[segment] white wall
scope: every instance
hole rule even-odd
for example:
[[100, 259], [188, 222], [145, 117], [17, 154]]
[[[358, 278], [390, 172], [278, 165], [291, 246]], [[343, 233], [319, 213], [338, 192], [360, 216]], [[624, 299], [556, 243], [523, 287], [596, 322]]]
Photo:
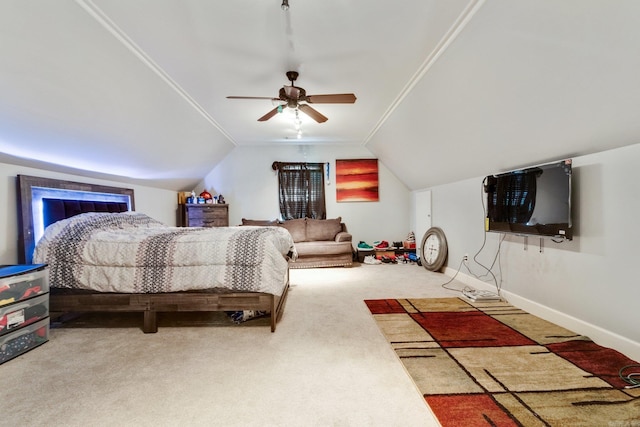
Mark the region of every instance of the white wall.
[[420, 190], [418, 191], [413, 191], [411, 195], [411, 212], [410, 219], [411, 227], [414, 231], [416, 243], [416, 254], [420, 257], [422, 256], [421, 252], [422, 240], [426, 232], [432, 227], [431, 191], [425, 190]]
[[231, 153], [206, 177], [201, 185], [213, 194], [222, 194], [229, 205], [230, 225], [240, 224], [243, 217], [249, 219], [274, 219], [279, 216], [278, 193], [278, 177], [271, 167], [273, 161], [292, 162], [330, 162], [330, 180], [326, 188], [327, 219], [341, 216], [353, 238], [355, 246], [361, 240], [370, 243], [377, 240], [397, 241], [405, 238], [410, 230], [409, 219], [410, 191], [379, 161], [379, 202], [359, 202], [337, 203], [335, 188], [335, 159], [373, 158], [370, 152], [362, 146], [349, 146], [345, 147], [334, 145], [325, 146], [315, 145], [283, 146], [253, 147], [238, 147]]
[[0, 178], [2, 182], [0, 197], [0, 230], [1, 234], [0, 241], [0, 264], [14, 264], [18, 262], [18, 231], [16, 183], [16, 176], [20, 174], [42, 177], [128, 188], [134, 189], [136, 211], [145, 213], [152, 217], [169, 225], [176, 225], [177, 195], [174, 191], [136, 185], [131, 185], [115, 182], [93, 179], [7, 164], [0, 163]]
[[[639, 256], [640, 227], [638, 217], [640, 210], [640, 192], [638, 188], [640, 156], [640, 144], [632, 146], [585, 156], [573, 158], [573, 198], [574, 241], [557, 244], [546, 238], [541, 248], [539, 238], [529, 237], [527, 246], [524, 237], [509, 235], [505, 238], [500, 253], [502, 288], [510, 302], [588, 336], [604, 345], [612, 346], [637, 360], [640, 356], [640, 331], [635, 303], [640, 300], [640, 287], [637, 265]], [[455, 273], [464, 254], [468, 253], [472, 257], [482, 247], [485, 234], [483, 230], [484, 218], [481, 187], [483, 177], [432, 188], [433, 225], [441, 227], [446, 233], [449, 246], [448, 274]], [[477, 258], [484, 264], [490, 265], [496, 252], [501, 234], [487, 233], [487, 244]], [[483, 275], [483, 269], [472, 263], [472, 272]], [[471, 274], [463, 268], [469, 283], [475, 283]], [[499, 268], [494, 269], [499, 279]], [[486, 290], [494, 286], [487, 284]]]

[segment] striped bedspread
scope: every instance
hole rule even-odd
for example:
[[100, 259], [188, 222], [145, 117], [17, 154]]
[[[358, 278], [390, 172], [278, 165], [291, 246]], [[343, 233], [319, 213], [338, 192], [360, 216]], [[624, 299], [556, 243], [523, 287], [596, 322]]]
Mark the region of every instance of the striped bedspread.
[[286, 279], [288, 267], [286, 254], [296, 258], [295, 247], [291, 235], [282, 227], [245, 227], [195, 228], [169, 227], [141, 213], [128, 212], [124, 213], [86, 213], [60, 221], [49, 226], [35, 248], [33, 263], [48, 263], [51, 287], [85, 289], [103, 292], [136, 293], [153, 293], [222, 288], [239, 291], [263, 292], [281, 296]]

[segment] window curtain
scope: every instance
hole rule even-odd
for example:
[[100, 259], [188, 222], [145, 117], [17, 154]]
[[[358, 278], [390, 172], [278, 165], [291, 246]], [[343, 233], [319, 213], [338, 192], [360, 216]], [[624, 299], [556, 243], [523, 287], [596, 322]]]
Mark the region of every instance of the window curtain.
[[324, 163], [296, 163], [274, 162], [272, 168], [278, 172], [279, 182], [279, 199], [280, 211], [282, 219], [286, 220], [302, 218], [326, 219], [326, 211], [324, 187]]

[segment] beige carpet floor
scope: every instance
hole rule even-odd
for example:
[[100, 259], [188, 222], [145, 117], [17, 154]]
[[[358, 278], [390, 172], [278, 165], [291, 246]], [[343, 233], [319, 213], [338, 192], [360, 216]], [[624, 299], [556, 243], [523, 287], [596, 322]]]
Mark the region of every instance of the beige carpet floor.
[[[140, 329], [142, 317], [123, 316], [119, 319], [91, 319], [61, 328], [52, 328], [48, 343], [0, 366], [0, 425], [9, 426], [311, 426], [438, 426], [422, 397], [377, 326], [364, 303], [364, 299], [438, 297], [456, 295], [439, 286], [449, 278], [415, 265], [357, 265], [352, 268], [291, 270], [291, 289], [284, 314], [274, 334], [259, 319], [239, 327], [212, 315], [210, 325], [203, 317], [161, 318], [158, 334], [143, 334]], [[119, 327], [103, 328], [101, 322]]]

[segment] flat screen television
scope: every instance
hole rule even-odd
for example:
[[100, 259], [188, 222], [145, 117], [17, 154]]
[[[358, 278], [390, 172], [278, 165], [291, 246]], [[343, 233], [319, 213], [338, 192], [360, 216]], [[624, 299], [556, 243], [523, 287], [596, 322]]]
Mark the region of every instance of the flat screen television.
[[484, 190], [487, 196], [487, 216], [485, 222], [485, 231], [525, 235], [545, 236], [562, 239], [572, 240], [573, 234], [571, 215], [571, 191], [572, 165], [571, 158], [559, 161], [498, 174], [486, 176], [484, 184]]

